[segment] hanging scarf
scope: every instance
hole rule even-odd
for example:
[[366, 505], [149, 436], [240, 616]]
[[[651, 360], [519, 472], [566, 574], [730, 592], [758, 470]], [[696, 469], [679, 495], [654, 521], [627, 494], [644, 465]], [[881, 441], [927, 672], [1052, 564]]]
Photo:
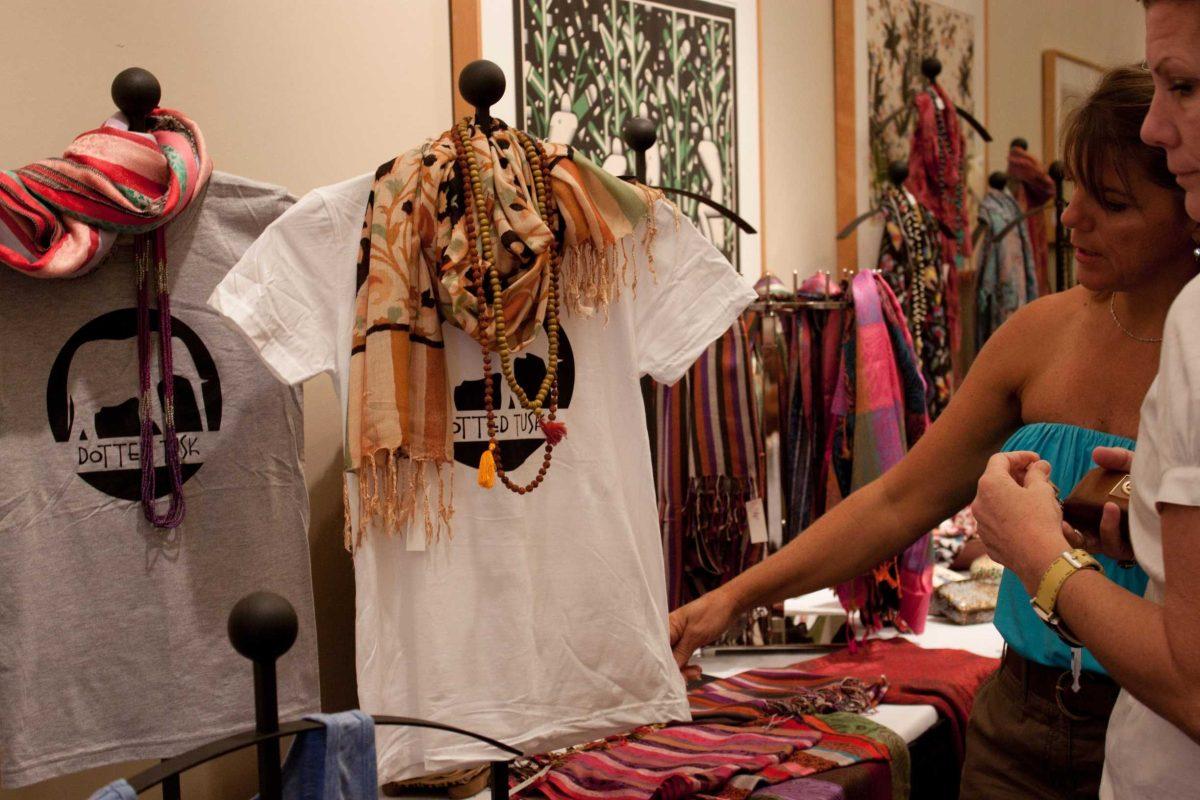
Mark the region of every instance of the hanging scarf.
[[[847, 336], [852, 334], [852, 312], [848, 309], [826, 309], [804, 308], [795, 313], [796, 334], [792, 350], [793, 363], [797, 364], [795, 379], [790, 397], [788, 453], [789, 457], [789, 479], [788, 533], [790, 538], [800, 535], [825, 509], [830, 464], [828, 460], [834, 430], [832, 404], [838, 380], [842, 351]], [[801, 286], [801, 298], [824, 299], [827, 288], [818, 276], [813, 276]], [[844, 294], [841, 286], [834, 286], [827, 296], [839, 300]]]
[[927, 90], [915, 95], [916, 121], [913, 129], [909, 158], [909, 177], [905, 184], [921, 204], [931, 211], [941, 226], [946, 315], [952, 349], [959, 346], [958, 278], [957, 271], [963, 268], [971, 253], [966, 195], [966, 165], [965, 144], [956, 108], [951, 98], [939, 84], [933, 82]]
[[[897, 300], [882, 277], [872, 272], [859, 272], [852, 281], [856, 335], [847, 342], [843, 357], [845, 365], [832, 410], [839, 422], [830, 454], [838, 487], [831, 497], [845, 496], [873, 482], [898, 462], [922, 435], [928, 423], [925, 408], [925, 390], [911, 340]], [[932, 587], [931, 539], [928, 533], [903, 552], [882, 562], [872, 572], [837, 587], [839, 598], [848, 612], [857, 612], [869, 632], [889, 621], [918, 633], [922, 632]]]
[[884, 191], [882, 206], [885, 224], [880, 250], [878, 269], [899, 301], [910, 331], [926, 384], [928, 413], [931, 420], [935, 420], [949, 403], [953, 388], [953, 369], [945, 301], [945, 288], [940, 267], [942, 238], [938, 235], [936, 219], [904, 190], [889, 186]]
[[1016, 200], [1008, 192], [989, 189], [980, 204], [979, 219], [986, 227], [984, 247], [979, 260], [977, 299], [978, 312], [976, 329], [977, 347], [981, 347], [997, 328], [1019, 308], [1038, 296], [1036, 268], [1026, 226], [1021, 223], [1008, 230], [1003, 239], [995, 239], [996, 234], [1021, 217], [1022, 211]]
[[77, 277], [96, 267], [112, 247], [118, 233], [148, 233], [167, 223], [199, 195], [213, 169], [197, 125], [177, 111], [158, 108], [147, 117], [147, 133], [131, 133], [122, 119], [114, 116], [101, 127], [77, 136], [62, 158], [42, 160], [10, 172], [0, 172], [0, 261], [35, 278]]
[[[1055, 189], [1053, 181], [1040, 160], [1023, 148], [1014, 147], [1008, 152], [1007, 171], [1013, 182], [1013, 193], [1023, 213], [1043, 205], [1053, 198]], [[1048, 294], [1050, 290], [1048, 269], [1049, 265], [1048, 237], [1045, 215], [1039, 213], [1027, 218], [1026, 223], [1035, 266], [1038, 296]]]
[[[159, 108], [147, 115], [147, 133], [130, 132], [123, 118], [114, 116], [98, 129], [78, 135], [61, 158], [45, 159], [13, 171], [0, 172], [0, 262], [35, 278], [73, 278], [95, 269], [109, 253], [119, 233], [136, 234], [135, 261], [138, 302], [139, 413], [141, 425], [140, 452], [143, 515], [157, 527], [174, 528], [182, 522], [184, 514], [180, 457], [174, 422], [174, 393], [171, 322], [166, 273], [165, 226], [202, 193], [213, 168], [197, 125], [177, 111]], [[155, 508], [157, 491], [153, 450], [151, 331], [156, 327], [159, 335], [164, 457], [172, 486], [169, 510], [160, 515]], [[157, 296], [158, 314], [153, 316], [149, 307], [151, 293]]]
[[673, 609], [728, 581], [761, 558], [762, 545], [750, 542], [746, 503], [762, 496], [765, 456], [751, 371], [749, 342], [744, 322], [739, 320], [699, 358], [686, 375], [675, 386], [657, 386], [659, 503], [668, 575], [668, 599]]
[[[427, 541], [448, 530], [453, 508], [447, 500], [442, 470], [453, 461], [450, 402], [442, 323], [453, 325], [479, 341], [496, 342], [495, 323], [481, 328], [469, 244], [463, 182], [457, 166], [453, 130], [379, 167], [366, 211], [359, 259], [350, 378], [346, 468], [359, 478], [360, 538], [372, 518], [391, 533], [411, 520], [417, 507], [423, 505]], [[652, 205], [661, 194], [612, 177], [570, 147], [539, 142], [549, 174], [549, 188], [563, 225], [553, 232], [536, 212], [534, 177], [518, 135], [497, 119], [490, 133], [471, 125], [471, 142], [486, 197], [484, 210], [494, 229], [508, 343], [516, 351], [532, 342], [546, 315], [551, 245], [558, 237], [563, 248], [563, 304], [571, 313], [590, 313], [615, 301], [626, 281], [630, 255], [626, 242], [641, 221], [648, 221], [643, 245], [649, 254], [653, 231]], [[347, 513], [347, 547], [357, 544], [351, 538]], [[438, 482], [436, 505], [429, 491]]]

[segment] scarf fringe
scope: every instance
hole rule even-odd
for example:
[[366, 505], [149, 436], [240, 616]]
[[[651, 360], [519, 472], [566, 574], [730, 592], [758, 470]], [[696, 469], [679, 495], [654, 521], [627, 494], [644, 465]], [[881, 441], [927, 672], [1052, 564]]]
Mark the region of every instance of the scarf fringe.
[[[443, 536], [454, 538], [450, 522], [454, 514], [453, 499], [453, 465], [447, 462], [432, 460], [414, 460], [391, 451], [380, 451], [368, 456], [361, 469], [343, 476], [343, 500], [345, 505], [344, 546], [353, 554], [360, 548], [371, 524], [379, 525], [389, 535], [412, 535], [412, 525], [418, 512], [423, 520], [426, 547], [436, 543]], [[358, 523], [356, 531], [352, 523], [350, 474], [358, 475]], [[431, 492], [435, 484], [437, 488], [436, 498]]]
[[654, 204], [659, 201], [669, 203], [674, 211], [676, 230], [680, 224], [681, 213], [677, 206], [646, 187], [637, 186], [645, 196], [647, 207], [643, 231], [639, 241], [631, 242], [633, 235], [626, 236], [606, 247], [597, 247], [591, 239], [580, 243], [566, 251], [571, 255], [570, 261], [563, 264], [563, 303], [569, 313], [582, 316], [591, 316], [601, 309], [607, 314], [607, 307], [619, 299], [625, 286], [636, 296], [638, 284], [638, 271], [632, 261], [637, 257], [639, 247], [645, 253], [649, 272], [656, 282], [657, 278], [653, 247], [659, 231], [655, 215]]

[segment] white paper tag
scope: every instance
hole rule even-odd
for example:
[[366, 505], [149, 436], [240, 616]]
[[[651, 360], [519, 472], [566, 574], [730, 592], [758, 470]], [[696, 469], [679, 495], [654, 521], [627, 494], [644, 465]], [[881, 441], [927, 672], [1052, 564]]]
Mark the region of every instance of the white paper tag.
[[768, 538], [764, 506], [762, 498], [754, 498], [746, 503], [746, 510], [749, 529], [750, 543], [758, 544], [767, 542]]

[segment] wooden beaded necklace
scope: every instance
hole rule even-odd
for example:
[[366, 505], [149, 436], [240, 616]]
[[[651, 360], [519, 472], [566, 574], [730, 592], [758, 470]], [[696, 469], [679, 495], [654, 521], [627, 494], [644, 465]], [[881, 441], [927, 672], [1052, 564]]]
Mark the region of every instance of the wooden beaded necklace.
[[[483, 361], [484, 391], [488, 446], [480, 461], [478, 480], [480, 486], [491, 489], [497, 477], [512, 492], [523, 495], [536, 489], [545, 479], [551, 464], [553, 448], [566, 434], [565, 424], [556, 421], [558, 406], [558, 364], [561, 248], [556, 235], [551, 237], [548, 262], [550, 281], [547, 290], [547, 314], [548, 356], [546, 373], [532, 402], [517, 380], [512, 365], [512, 351], [507, 335], [503, 306], [503, 287], [497, 263], [495, 241], [479, 168], [471, 142], [471, 119], [465, 117], [455, 128], [454, 142], [466, 207], [464, 216], [469, 252], [472, 261]], [[504, 379], [518, 400], [521, 408], [532, 412], [546, 438], [544, 459], [536, 477], [526, 485], [515, 484], [506, 474], [497, 435], [488, 330], [492, 321]], [[512, 129], [525, 153], [534, 181], [536, 211], [553, 233], [557, 228], [557, 208], [549, 198], [547, 173], [544, 158], [537, 144], [523, 132]], [[492, 302], [487, 301], [486, 286], [492, 289]]]
[[930, 270], [937, 271], [938, 267], [930, 242], [933, 235], [924, 223], [921, 209], [911, 202], [903, 189], [889, 190], [907, 250], [907, 272], [908, 290], [911, 306], [909, 310], [911, 327], [914, 337], [914, 349], [919, 360], [923, 356], [931, 302], [926, 276]]

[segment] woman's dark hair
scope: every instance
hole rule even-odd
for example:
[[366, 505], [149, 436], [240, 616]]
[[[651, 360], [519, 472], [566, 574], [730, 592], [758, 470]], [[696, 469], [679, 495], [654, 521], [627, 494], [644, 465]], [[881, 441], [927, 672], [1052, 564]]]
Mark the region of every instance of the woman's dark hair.
[[1140, 131], [1155, 93], [1151, 74], [1141, 67], [1121, 66], [1106, 72], [1092, 93], [1068, 116], [1063, 133], [1063, 158], [1067, 175], [1103, 206], [1108, 208], [1103, 183], [1104, 170], [1111, 165], [1127, 194], [1131, 194], [1131, 168], [1139, 169], [1153, 184], [1183, 192], [1168, 168], [1165, 151], [1142, 143]]

